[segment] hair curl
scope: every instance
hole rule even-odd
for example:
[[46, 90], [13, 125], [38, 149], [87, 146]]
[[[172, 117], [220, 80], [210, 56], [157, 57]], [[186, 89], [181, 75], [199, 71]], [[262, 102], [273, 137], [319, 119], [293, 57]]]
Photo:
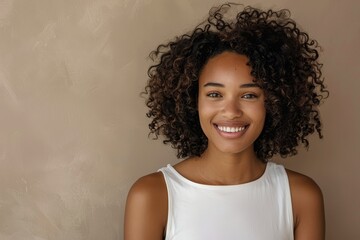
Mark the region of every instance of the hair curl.
[[323, 98], [328, 97], [328, 92], [324, 87], [321, 69], [322, 65], [318, 61], [318, 51], [319, 47], [317, 41], [310, 39], [307, 33], [301, 31], [290, 17], [290, 12], [286, 9], [278, 11], [269, 10], [263, 11], [249, 6], [242, 9], [234, 19], [228, 19], [226, 14], [233, 4], [224, 4], [217, 8], [210, 9], [208, 20], [198, 25], [190, 34], [185, 34], [166, 44], [159, 45], [150, 55], [151, 59], [157, 63], [148, 69], [149, 80], [144, 92], [147, 96], [146, 104], [149, 109], [147, 116], [153, 119], [149, 125], [150, 134], [154, 134], [156, 139], [160, 135], [164, 136], [164, 144], [170, 143], [177, 151], [177, 157], [182, 158], [201, 155], [207, 147], [207, 139], [201, 129], [197, 110], [198, 80], [202, 69], [209, 59], [225, 51], [230, 51], [247, 56], [254, 80], [263, 90], [265, 95], [266, 121], [262, 132], [254, 144], [254, 149], [259, 159], [266, 161], [276, 153], [283, 157], [297, 154], [296, 147], [301, 143], [307, 148], [309, 144], [307, 137], [316, 131], [322, 139], [321, 123], [317, 107]]

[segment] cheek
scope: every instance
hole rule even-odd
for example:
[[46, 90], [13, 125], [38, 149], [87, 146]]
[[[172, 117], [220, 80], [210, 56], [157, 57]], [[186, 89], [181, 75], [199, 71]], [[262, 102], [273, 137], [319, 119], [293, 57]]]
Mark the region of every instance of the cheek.
[[266, 115], [266, 110], [264, 104], [260, 104], [256, 106], [248, 109], [247, 113], [252, 116], [250, 117], [259, 124], [264, 124]]
[[213, 107], [212, 104], [211, 104], [202, 97], [199, 97], [198, 100], [198, 107], [197, 105], [198, 109], [199, 115], [206, 115], [210, 112]]
[[214, 104], [209, 102], [199, 101], [198, 104], [198, 112], [200, 124], [201, 128], [205, 134], [206, 136], [208, 131], [212, 127], [211, 123], [213, 119], [217, 112], [216, 108]]
[[208, 121], [208, 120], [210, 117], [212, 113], [212, 108], [207, 104], [199, 103], [198, 107], [198, 111], [199, 117], [201, 123], [204, 122]]
[[265, 118], [266, 112], [265, 106], [262, 102], [261, 104], [259, 104], [256, 110], [256, 114], [257, 114], [259, 118]]
[[265, 122], [266, 116], [266, 110], [264, 106], [261, 107], [263, 108], [261, 108], [257, 111], [258, 119], [260, 120], [260, 124], [262, 125], [263, 128]]

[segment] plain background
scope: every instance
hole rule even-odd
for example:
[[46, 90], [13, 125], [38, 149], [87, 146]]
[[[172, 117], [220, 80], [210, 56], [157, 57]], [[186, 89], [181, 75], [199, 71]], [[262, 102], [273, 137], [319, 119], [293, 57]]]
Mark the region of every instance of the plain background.
[[[139, 96], [147, 80], [146, 72], [151, 62], [146, 56], [158, 45], [188, 31], [205, 18], [210, 7], [223, 2], [216, 0], [0, 0], [0, 231], [0, 240], [69, 240], [109, 240], [122, 239], [124, 207], [127, 193], [133, 182], [142, 175], [155, 171], [166, 164], [177, 162], [174, 151], [168, 146], [148, 138], [146, 111], [144, 100]], [[289, 159], [284, 162], [289, 168], [311, 176], [321, 187], [325, 196], [327, 227], [327, 240], [360, 240], [360, 173], [360, 108], [360, 60], [360, 2], [356, 0], [272, 0], [268, 1], [242, 1], [241, 3], [263, 8], [289, 8], [294, 19], [314, 38], [318, 40], [323, 49], [321, 58], [326, 83], [331, 93], [330, 97], [321, 107], [321, 116], [324, 122], [324, 139], [311, 138], [310, 151], [301, 150], [298, 156]]]

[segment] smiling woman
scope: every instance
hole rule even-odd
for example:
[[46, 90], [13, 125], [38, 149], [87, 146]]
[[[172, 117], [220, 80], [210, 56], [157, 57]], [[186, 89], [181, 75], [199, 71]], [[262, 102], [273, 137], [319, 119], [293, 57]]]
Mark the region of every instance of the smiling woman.
[[277, 153], [283, 157], [296, 154], [296, 147], [301, 143], [308, 147], [307, 137], [316, 131], [321, 138], [321, 124], [317, 107], [327, 94], [321, 76], [321, 65], [318, 61], [317, 43], [297, 27], [294, 21], [289, 18], [289, 11], [264, 11], [250, 7], [243, 8], [234, 19], [228, 20], [227, 11], [232, 5], [226, 4], [210, 11], [208, 21], [200, 25], [190, 34], [186, 34], [165, 45], [161, 45], [153, 53], [154, 60], [159, 61], [149, 69], [149, 81], [146, 87], [148, 115], [152, 120], [149, 126], [152, 134], [165, 136], [164, 143], [170, 143], [178, 152], [178, 157], [186, 159], [173, 166], [169, 165], [154, 173], [141, 178], [133, 186], [128, 195], [125, 218], [125, 240], [143, 239], [194, 240], [213, 239], [324, 240], [324, 211], [322, 194], [316, 183], [306, 176], [286, 169], [270, 160]]
[[252, 158], [256, 158], [253, 147], [253, 144], [260, 134], [263, 128], [265, 120], [264, 92], [258, 85], [254, 83], [251, 74], [251, 69], [247, 64], [248, 60], [245, 56], [232, 52], [224, 52], [210, 59], [201, 72], [199, 79], [199, 85], [198, 108], [200, 124], [203, 131], [208, 140], [207, 152], [216, 150], [226, 153], [238, 153], [247, 154]]

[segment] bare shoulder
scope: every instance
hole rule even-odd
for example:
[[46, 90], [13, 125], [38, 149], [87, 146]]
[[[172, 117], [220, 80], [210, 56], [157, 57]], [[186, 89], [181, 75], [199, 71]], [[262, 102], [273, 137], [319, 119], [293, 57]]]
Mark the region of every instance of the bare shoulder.
[[315, 181], [309, 177], [304, 175], [287, 169], [287, 171], [291, 192], [294, 219], [295, 233], [295, 239], [313, 239], [320, 240], [324, 239], [325, 231], [324, 203], [322, 191]]
[[307, 176], [297, 172], [287, 169], [286, 170], [286, 171], [288, 175], [290, 185], [292, 192], [292, 194], [295, 194], [300, 193], [301, 195], [305, 194], [305, 197], [310, 198], [322, 198], [322, 193], [320, 188], [315, 181], [311, 178]]
[[133, 197], [140, 197], [140, 199], [146, 200], [150, 200], [154, 198], [159, 201], [161, 198], [162, 193], [166, 193], [166, 186], [164, 178], [162, 173], [161, 172], [157, 172], [142, 177], [140, 178], [134, 183], [129, 192], [128, 198]]
[[140, 178], [132, 186], [128, 194], [125, 210], [125, 226], [124, 231], [126, 240], [141, 239], [162, 239], [167, 219], [167, 192], [165, 180], [161, 172], [156, 172]]

